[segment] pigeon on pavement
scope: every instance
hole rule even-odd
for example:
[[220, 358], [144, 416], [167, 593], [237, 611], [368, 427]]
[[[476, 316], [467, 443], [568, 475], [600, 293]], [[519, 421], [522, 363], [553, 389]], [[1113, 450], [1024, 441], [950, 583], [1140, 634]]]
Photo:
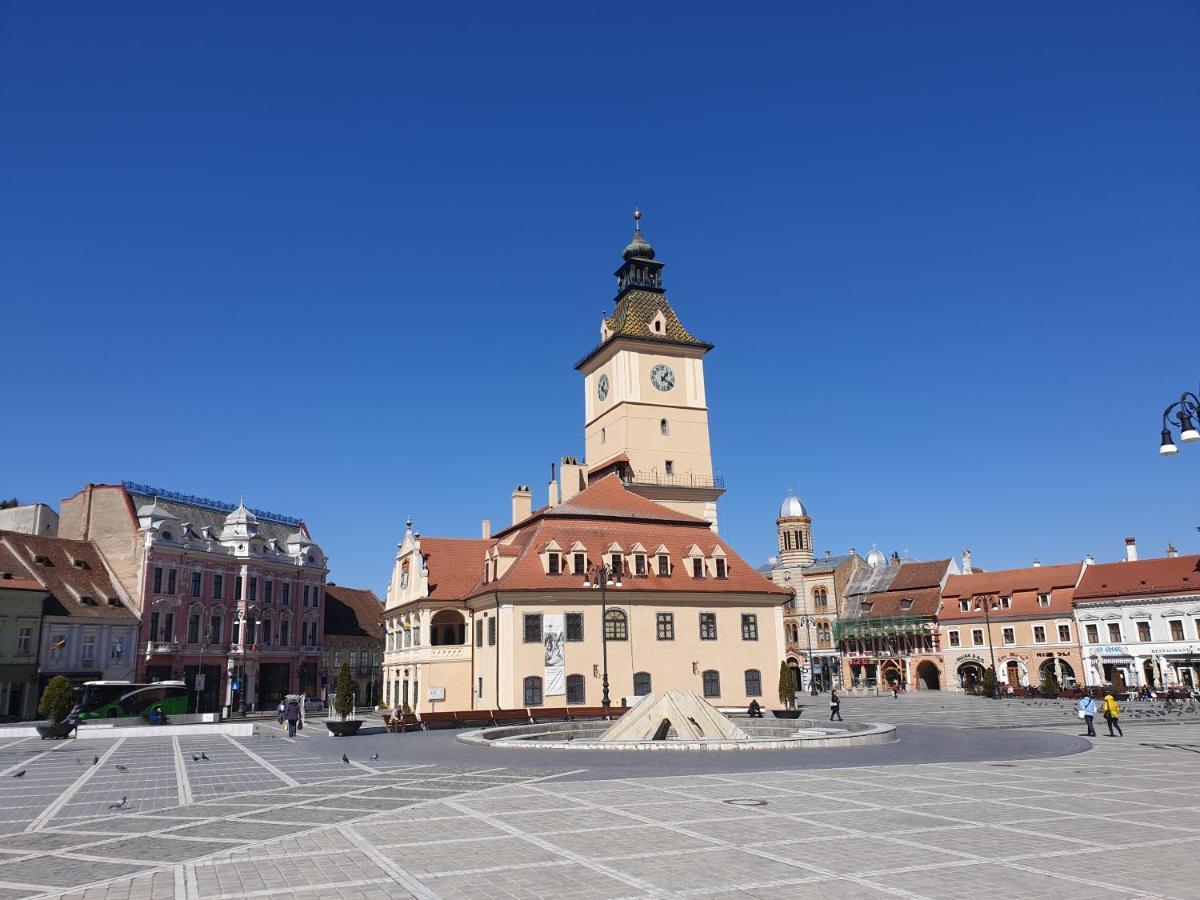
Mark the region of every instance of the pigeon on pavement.
[[205, 753], [201, 752], [200, 756], [201, 760], [208, 761], [209, 759]]
[[113, 803], [109, 804], [108, 809], [122, 809], [126, 806], [127, 802], [127, 796], [123, 796], [119, 803]]
[[376, 753], [372, 755], [371, 760], [377, 760], [379, 759], [379, 755], [380, 754]]
[[22, 770], [17, 772], [11, 777], [18, 778], [22, 777], [26, 774], [26, 770]]
[[347, 755], [343, 752], [342, 759], [343, 763], [349, 764], [350, 762]]
[[118, 771], [127, 772], [128, 770], [126, 766], [120, 764], [116, 764], [115, 767]]
[[193, 753], [192, 755], [192, 759], [194, 762], [199, 761], [200, 761], [200, 757], [197, 755]]
[[97, 765], [99, 761], [99, 755], [94, 755], [93, 760], [93, 765]]

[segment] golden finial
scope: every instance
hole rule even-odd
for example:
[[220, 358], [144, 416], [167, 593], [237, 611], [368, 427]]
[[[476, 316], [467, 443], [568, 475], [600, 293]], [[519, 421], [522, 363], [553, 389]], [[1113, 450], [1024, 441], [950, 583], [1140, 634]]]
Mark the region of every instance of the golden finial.
[[639, 207], [635, 203], [635, 209], [633, 213], [633, 216], [635, 220], [635, 228], [640, 228], [640, 221], [642, 214]]

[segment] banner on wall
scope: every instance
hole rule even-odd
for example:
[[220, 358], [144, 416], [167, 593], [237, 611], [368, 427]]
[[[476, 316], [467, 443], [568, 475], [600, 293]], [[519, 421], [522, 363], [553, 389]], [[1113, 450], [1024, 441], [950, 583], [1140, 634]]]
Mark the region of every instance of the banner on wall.
[[544, 695], [565, 695], [565, 618], [563, 614], [543, 615], [544, 673]]

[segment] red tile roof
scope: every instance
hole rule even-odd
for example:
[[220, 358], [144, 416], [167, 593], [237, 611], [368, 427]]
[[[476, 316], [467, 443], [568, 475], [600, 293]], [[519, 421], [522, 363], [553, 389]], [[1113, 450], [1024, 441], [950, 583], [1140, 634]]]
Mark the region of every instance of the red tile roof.
[[382, 625], [383, 605], [375, 594], [369, 590], [350, 588], [330, 582], [325, 587], [324, 635], [371, 637], [382, 641], [384, 633]]
[[1086, 567], [1075, 593], [1076, 602], [1095, 601], [1126, 596], [1133, 597], [1160, 596], [1180, 594], [1200, 594], [1200, 555], [1192, 555], [1093, 565]]
[[[1071, 615], [1075, 593], [1075, 585], [1080, 575], [1081, 563], [1032, 567], [950, 576], [942, 593], [943, 605], [940, 618], [944, 620], [984, 620], [983, 610], [975, 611], [973, 599], [986, 596], [1009, 596], [1013, 599], [1011, 608], [988, 612], [991, 618], [1028, 617], [1032, 615], [1059, 617]], [[1038, 594], [1050, 594], [1050, 606], [1042, 607], [1038, 601]], [[959, 605], [962, 600], [968, 600], [971, 607], [963, 612]]]
[[[44, 586], [61, 608], [57, 610], [47, 609], [47, 614], [107, 619], [133, 620], [137, 617], [108, 568], [99, 550], [91, 542], [0, 531], [0, 543], [23, 567], [22, 577], [36, 580]], [[90, 598], [95, 604], [85, 603], [83, 598]]]
[[463, 599], [469, 593], [481, 576], [485, 554], [494, 541], [487, 539], [458, 539], [421, 537], [419, 550], [425, 559], [429, 574], [429, 599], [450, 601]]
[[[471, 597], [498, 589], [506, 591], [584, 589], [577, 575], [548, 575], [543, 569], [540, 553], [552, 540], [558, 543], [564, 554], [564, 568], [570, 569], [570, 548], [577, 542], [587, 547], [588, 565], [595, 564], [613, 543], [619, 544], [626, 555], [626, 565], [631, 548], [639, 541], [647, 551], [649, 572], [658, 571], [653, 555], [660, 545], [668, 547], [673, 569], [668, 577], [651, 574], [644, 577], [629, 575], [624, 579], [622, 591], [767, 594], [787, 597], [791, 592], [766, 579], [708, 527], [707, 521], [674, 511], [628, 491], [615, 476], [606, 476], [572, 499], [508, 529], [497, 536], [520, 552], [500, 579], [475, 584]], [[719, 579], [713, 577], [693, 578], [686, 557], [694, 545], [708, 558], [719, 545], [725, 555], [727, 578]], [[483, 553], [478, 554], [474, 571], [478, 572], [483, 560]]]
[[[947, 575], [952, 560], [944, 559], [927, 562], [902, 562], [890, 584], [886, 590], [867, 593], [861, 596], [861, 613], [863, 617], [936, 617], [941, 601], [942, 581]], [[906, 608], [905, 601], [912, 601]]]

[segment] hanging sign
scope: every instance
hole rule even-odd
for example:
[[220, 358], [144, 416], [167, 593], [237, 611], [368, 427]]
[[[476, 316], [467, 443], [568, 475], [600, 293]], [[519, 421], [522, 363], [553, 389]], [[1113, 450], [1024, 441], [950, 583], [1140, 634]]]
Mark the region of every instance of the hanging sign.
[[563, 614], [543, 615], [544, 673], [544, 695], [561, 695], [566, 693], [565, 686], [565, 618]]

